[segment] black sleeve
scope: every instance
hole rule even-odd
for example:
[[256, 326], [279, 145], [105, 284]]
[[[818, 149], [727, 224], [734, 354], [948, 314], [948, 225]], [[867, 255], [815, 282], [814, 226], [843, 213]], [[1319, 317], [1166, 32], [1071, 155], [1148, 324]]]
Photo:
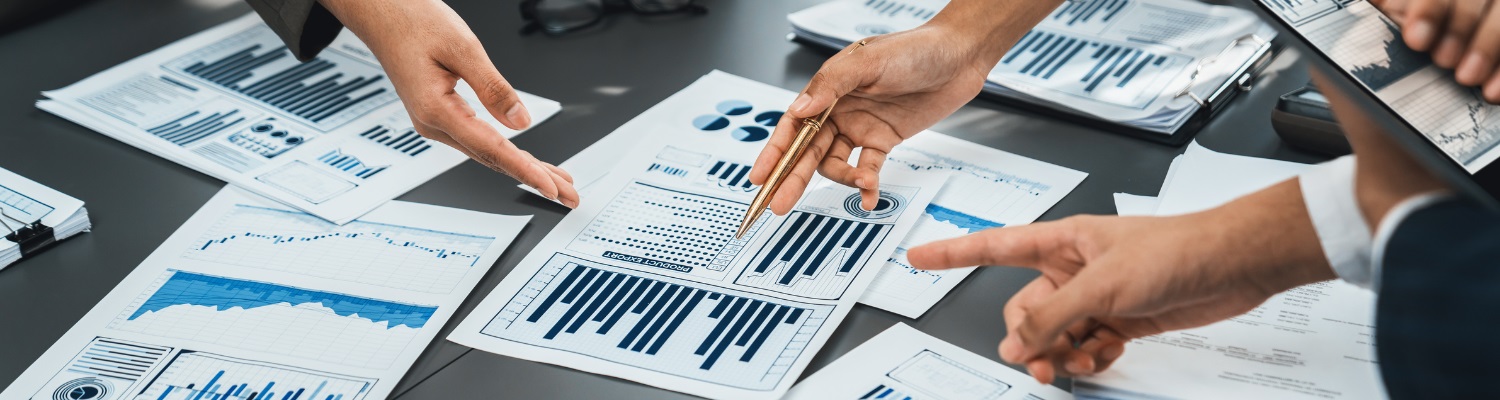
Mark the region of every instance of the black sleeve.
[[1500, 331], [1500, 216], [1477, 204], [1462, 200], [1447, 200], [1415, 212], [1402, 221], [1389, 241], [1381, 267], [1381, 289], [1377, 305], [1376, 337], [1378, 360], [1388, 395], [1393, 399], [1462, 398], [1494, 398], [1494, 381], [1500, 374], [1500, 346], [1495, 345], [1495, 334]]
[[246, 0], [250, 5], [277, 34], [296, 58], [302, 61], [309, 61], [330, 44], [343, 28], [342, 24], [325, 8], [315, 0]]

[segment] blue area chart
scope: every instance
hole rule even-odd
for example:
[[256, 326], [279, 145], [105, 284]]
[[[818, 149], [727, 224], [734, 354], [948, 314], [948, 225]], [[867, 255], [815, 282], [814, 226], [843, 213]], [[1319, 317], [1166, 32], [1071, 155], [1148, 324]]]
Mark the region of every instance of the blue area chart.
[[336, 315], [367, 320], [373, 323], [385, 323], [387, 329], [403, 326], [414, 328], [422, 328], [436, 311], [436, 307], [409, 305], [333, 293], [302, 289], [275, 284], [218, 277], [178, 271], [147, 300], [137, 308], [127, 319], [133, 320], [151, 312], [158, 312], [172, 306], [207, 306], [221, 311], [234, 308], [249, 309], [282, 304], [296, 305], [307, 304], [317, 304], [330, 310]]
[[775, 386], [832, 310], [829, 306], [795, 304], [761, 296], [734, 293], [726, 290], [597, 265], [563, 255], [556, 255], [482, 332], [487, 335], [580, 354], [690, 378], [737, 387], [764, 390]]
[[192, 351], [184, 351], [176, 356], [142, 391], [138, 399], [175, 400], [358, 400], [365, 397], [374, 383], [373, 379], [354, 377]]
[[991, 221], [940, 206], [936, 204], [929, 204], [925, 210], [925, 213], [937, 221], [952, 225], [958, 228], [966, 230], [970, 233], [978, 232], [986, 229], [1002, 227], [1006, 225], [1000, 223]]
[[767, 111], [751, 115], [755, 107], [748, 102], [741, 100], [725, 100], [715, 106], [716, 114], [707, 114], [696, 117], [692, 120], [692, 127], [707, 132], [717, 132], [738, 124], [729, 134], [732, 139], [743, 142], [756, 142], [764, 140], [770, 136], [772, 130], [783, 115], [782, 111]]

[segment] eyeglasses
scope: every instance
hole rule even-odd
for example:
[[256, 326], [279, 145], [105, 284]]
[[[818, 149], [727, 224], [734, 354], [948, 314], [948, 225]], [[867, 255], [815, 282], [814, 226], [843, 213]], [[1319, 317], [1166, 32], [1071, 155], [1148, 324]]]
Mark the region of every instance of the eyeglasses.
[[522, 18], [529, 23], [521, 30], [524, 35], [540, 30], [550, 35], [558, 35], [588, 28], [601, 22], [606, 15], [622, 12], [630, 12], [643, 15], [657, 15], [680, 14], [700, 15], [707, 13], [707, 9], [701, 5], [695, 4], [695, 0], [524, 0], [520, 5]]

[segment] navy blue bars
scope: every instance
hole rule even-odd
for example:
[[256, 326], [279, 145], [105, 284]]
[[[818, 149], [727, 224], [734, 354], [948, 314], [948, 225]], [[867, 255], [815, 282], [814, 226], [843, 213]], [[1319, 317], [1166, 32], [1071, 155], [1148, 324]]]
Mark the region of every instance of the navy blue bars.
[[[554, 340], [564, 335], [592, 333], [617, 338], [615, 348], [625, 351], [654, 355], [666, 348], [674, 336], [683, 336], [677, 331], [693, 317], [718, 320], [696, 348], [695, 354], [704, 358], [699, 368], [710, 369], [732, 347], [743, 349], [737, 358], [742, 362], [749, 362], [774, 332], [781, 327], [797, 328], [802, 322], [799, 317], [806, 309], [710, 291], [629, 274], [609, 271], [570, 263], [564, 268], [569, 270], [553, 283], [534, 311], [527, 315], [525, 322], [539, 323], [545, 316], [561, 313], [556, 321], [551, 322], [542, 339]], [[629, 330], [613, 329], [626, 313], [638, 316], [628, 323]], [[599, 323], [598, 329], [589, 328], [589, 323]], [[702, 309], [707, 304], [711, 304], [712, 309]]]
[[238, 115], [239, 110], [229, 110], [231, 111], [213, 113], [203, 117], [190, 124], [184, 126], [183, 122], [192, 117], [199, 115], [200, 111], [193, 111], [181, 117], [154, 127], [146, 129], [147, 132], [179, 146], [186, 146], [210, 136], [245, 120], [242, 116], [232, 121], [225, 121], [230, 118]]
[[760, 255], [758, 260], [752, 260], [754, 274], [768, 274], [774, 267], [785, 264], [786, 268], [776, 282], [781, 285], [791, 285], [798, 276], [815, 277], [826, 263], [839, 262], [838, 254], [844, 254], [838, 272], [847, 273], [857, 266], [876, 239], [887, 232], [888, 225], [874, 224], [803, 212], [794, 212], [795, 216], [777, 233], [782, 237], [767, 252]]
[[288, 66], [284, 63], [272, 64], [291, 56], [284, 46], [262, 52], [260, 45], [251, 45], [211, 62], [197, 62], [183, 68], [183, 72], [265, 103], [311, 122], [317, 123], [388, 92], [386, 88], [378, 88], [361, 93], [356, 92], [384, 79], [384, 75], [348, 76], [337, 68], [338, 64], [325, 58], [317, 58], [311, 61]]

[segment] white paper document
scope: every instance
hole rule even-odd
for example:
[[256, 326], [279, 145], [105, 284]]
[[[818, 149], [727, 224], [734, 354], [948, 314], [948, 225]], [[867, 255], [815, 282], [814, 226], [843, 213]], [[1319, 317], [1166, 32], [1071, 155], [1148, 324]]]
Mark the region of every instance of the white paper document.
[[0, 262], [0, 271], [23, 256], [21, 247], [17, 242], [6, 239], [19, 238], [21, 234], [26, 233], [23, 229], [37, 223], [53, 229], [53, 236], [59, 241], [90, 230], [91, 226], [87, 211], [82, 201], [4, 169], [0, 167], [0, 225], [4, 228], [0, 232]]
[[[941, 271], [922, 271], [911, 268], [903, 256], [908, 248], [934, 241], [951, 238], [993, 227], [1022, 225], [1033, 222], [1078, 186], [1088, 174], [957, 139], [934, 131], [924, 131], [897, 146], [888, 156], [884, 168], [952, 172], [951, 180], [924, 211], [921, 221], [903, 241], [860, 302], [912, 318], [920, 317], [972, 272], [973, 268]], [[648, 113], [636, 118], [561, 164], [575, 179], [580, 191], [589, 197], [589, 190], [619, 162], [618, 151], [633, 146], [652, 133], [653, 115]], [[763, 110], [776, 110], [793, 100], [796, 93], [744, 80], [716, 71], [700, 82], [728, 82], [765, 87], [768, 98]], [[763, 124], [749, 127], [753, 130], [765, 129], [765, 134], [738, 135], [762, 146], [770, 130], [774, 130], [775, 119], [756, 118]], [[748, 193], [759, 189], [744, 180], [739, 180]], [[780, 111], [765, 111], [779, 118]], [[706, 113], [703, 118], [713, 117], [715, 113]], [[730, 130], [728, 123], [719, 129]]]
[[1055, 387], [1038, 383], [1028, 375], [921, 332], [902, 323], [898, 323], [841, 357], [795, 386], [787, 395], [788, 400], [853, 399], [878, 399], [899, 400], [922, 399], [947, 400], [1065, 400], [1074, 398], [1071, 394]]
[[[1301, 286], [1275, 296], [1248, 313], [1208, 326], [1158, 335], [1130, 341], [1123, 356], [1108, 370], [1096, 376], [1076, 379], [1074, 393], [1081, 399], [1185, 399], [1204, 398], [1227, 399], [1364, 399], [1385, 398], [1374, 350], [1374, 294], [1339, 280]], [[1217, 153], [1194, 143], [1180, 159], [1180, 164], [1163, 189], [1156, 215], [1182, 214], [1208, 209], [1293, 177], [1311, 166], [1302, 164]], [[1121, 214], [1151, 214], [1141, 202], [1116, 203]]]
[[[1255, 55], [1262, 43], [1275, 37], [1276, 31], [1247, 10], [1184, 0], [1078, 0], [1064, 3], [1017, 42], [989, 73], [986, 91], [1049, 104], [1140, 128], [1169, 133], [1182, 126], [1200, 106], [1192, 97], [1183, 93], [1189, 89], [1199, 98], [1208, 98]], [[948, 4], [946, 0], [843, 0], [824, 3], [789, 15], [795, 35], [829, 47], [839, 47], [867, 37], [912, 29], [930, 20]]]
[[4, 399], [295, 399], [340, 400], [384, 399], [529, 219], [394, 201], [342, 227], [230, 186], [221, 191], [143, 262], [0, 395]]
[[852, 307], [949, 177], [949, 171], [887, 169], [883, 174], [879, 205], [873, 210], [862, 210], [858, 191], [817, 177], [788, 216], [763, 215], [744, 238], [733, 237], [756, 190], [748, 181], [749, 162], [759, 153], [790, 92], [716, 72], [663, 101], [623, 128], [650, 130], [634, 149], [615, 153], [622, 159], [608, 176], [589, 189], [581, 206], [570, 213], [448, 337], [460, 344], [495, 353], [613, 376], [684, 393], [713, 398], [775, 398], [786, 392]]
[[[255, 14], [248, 15], [178, 41], [61, 89], [43, 93], [50, 99], [37, 102], [37, 107], [167, 159], [339, 224], [348, 222], [466, 160], [464, 153], [418, 135], [388, 78], [368, 48], [347, 30], [310, 62], [299, 63]], [[519, 94], [536, 124], [546, 120], [560, 110], [559, 103], [524, 93]], [[503, 127], [487, 112], [469, 86], [462, 82], [455, 88], [481, 118], [509, 138], [520, 133]]]

